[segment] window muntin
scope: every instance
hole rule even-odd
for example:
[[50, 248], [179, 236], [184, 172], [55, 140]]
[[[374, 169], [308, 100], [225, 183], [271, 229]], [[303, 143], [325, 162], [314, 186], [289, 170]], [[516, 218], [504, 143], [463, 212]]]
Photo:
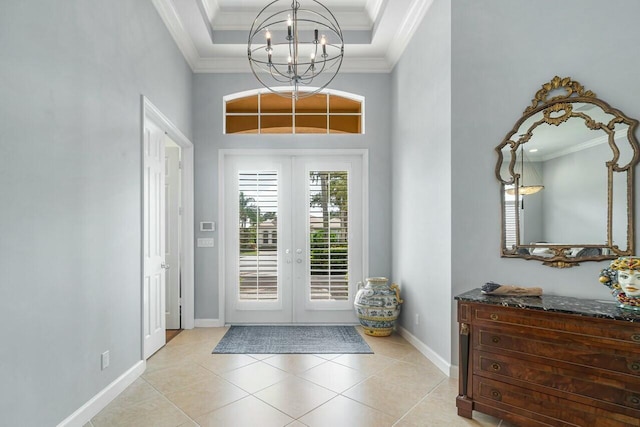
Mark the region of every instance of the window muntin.
[[364, 97], [333, 91], [328, 91], [298, 100], [288, 98], [260, 90], [231, 95], [224, 98], [225, 134], [364, 134]]

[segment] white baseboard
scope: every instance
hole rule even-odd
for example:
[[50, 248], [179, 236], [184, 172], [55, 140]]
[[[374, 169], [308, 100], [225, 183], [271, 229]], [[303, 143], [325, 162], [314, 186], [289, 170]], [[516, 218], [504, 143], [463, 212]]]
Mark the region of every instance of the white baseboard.
[[76, 411], [56, 426], [59, 427], [82, 427], [110, 403], [116, 397], [137, 379], [146, 369], [146, 361], [141, 360], [102, 390]]
[[219, 319], [195, 319], [195, 327], [223, 327], [226, 325]]
[[449, 363], [434, 351], [403, 327], [398, 326], [397, 329], [401, 336], [405, 338], [410, 343], [446, 375], [450, 377], [457, 377], [457, 366], [455, 370], [455, 375], [453, 375], [452, 365]]

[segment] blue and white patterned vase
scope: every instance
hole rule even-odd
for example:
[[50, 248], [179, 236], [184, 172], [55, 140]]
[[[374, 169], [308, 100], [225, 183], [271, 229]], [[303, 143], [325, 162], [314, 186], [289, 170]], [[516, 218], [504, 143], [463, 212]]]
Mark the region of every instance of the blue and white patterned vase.
[[397, 284], [388, 285], [388, 279], [384, 277], [366, 278], [366, 284], [363, 288], [361, 281], [358, 285], [359, 289], [355, 297], [354, 305], [357, 316], [364, 330], [365, 334], [372, 336], [390, 336], [395, 327], [395, 323], [400, 313], [401, 305], [403, 301], [400, 297], [400, 292]]

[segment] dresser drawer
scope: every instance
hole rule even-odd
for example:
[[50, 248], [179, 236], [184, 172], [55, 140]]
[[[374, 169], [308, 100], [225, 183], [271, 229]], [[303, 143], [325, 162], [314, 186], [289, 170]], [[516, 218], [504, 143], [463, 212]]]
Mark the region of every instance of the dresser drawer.
[[619, 413], [607, 411], [589, 404], [578, 403], [569, 401], [560, 397], [516, 386], [499, 381], [475, 376], [473, 390], [474, 401], [481, 407], [485, 405], [489, 408], [496, 408], [501, 411], [517, 414], [525, 418], [532, 420], [531, 424], [564, 427], [572, 426], [579, 427], [640, 427], [640, 421], [637, 417]]
[[[475, 329], [473, 336], [473, 346], [480, 350], [501, 353], [507, 351], [521, 354], [524, 357], [539, 356], [572, 364], [580, 365], [590, 368], [600, 368], [640, 377], [640, 351], [635, 353], [630, 351], [627, 347], [614, 340], [598, 340], [590, 336], [578, 334], [518, 327], [518, 331], [512, 331], [510, 327], [494, 328], [486, 326], [480, 326]], [[627, 351], [620, 350], [626, 347]]]
[[612, 410], [619, 410], [640, 419], [640, 381], [634, 377], [606, 372], [596, 369], [573, 369], [544, 363], [542, 359], [538, 362], [530, 360], [523, 360], [506, 355], [477, 351], [474, 356], [473, 365], [473, 374], [491, 378], [515, 385], [533, 389], [543, 393], [560, 396], [564, 396], [569, 400], [590, 404], [593, 398], [599, 400], [602, 407], [608, 407]]
[[580, 317], [580, 321], [576, 321], [577, 316], [563, 313], [553, 313], [552, 317], [546, 311], [505, 307], [493, 305], [470, 304], [470, 311], [471, 323], [479, 325], [508, 325], [527, 326], [533, 328], [552, 330], [588, 335], [597, 338], [613, 339], [621, 341], [640, 352], [640, 323], [628, 322], [617, 320]]

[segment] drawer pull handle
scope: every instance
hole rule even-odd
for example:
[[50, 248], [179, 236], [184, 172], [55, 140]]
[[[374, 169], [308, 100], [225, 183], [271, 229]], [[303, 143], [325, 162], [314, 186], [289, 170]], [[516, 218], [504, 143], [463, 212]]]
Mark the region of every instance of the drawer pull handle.
[[492, 342], [495, 343], [499, 343], [500, 341], [500, 337], [496, 336], [493, 336], [492, 338]]
[[633, 406], [637, 406], [636, 407], [640, 406], [640, 396], [635, 395], [631, 395], [628, 399], [629, 403]]
[[[499, 316], [497, 314], [493, 313], [491, 314], [489, 315], [491, 316], [489, 316], [491, 320], [495, 321], [499, 319]], [[637, 338], [639, 338], [638, 340], [640, 341], [640, 336]], [[634, 339], [635, 341], [635, 338]]]
[[640, 372], [640, 361], [634, 361], [629, 364], [628, 367], [631, 371], [638, 372]]
[[633, 336], [632, 334], [632, 338], [631, 336], [632, 341], [636, 342], [640, 342], [640, 334], [634, 334]]
[[491, 397], [496, 400], [501, 400], [501, 396], [502, 398], [500, 391], [494, 389], [494, 390], [491, 391]]
[[491, 366], [491, 370], [492, 369], [495, 371], [499, 371], [501, 368], [501, 366], [497, 363], [494, 362]]

